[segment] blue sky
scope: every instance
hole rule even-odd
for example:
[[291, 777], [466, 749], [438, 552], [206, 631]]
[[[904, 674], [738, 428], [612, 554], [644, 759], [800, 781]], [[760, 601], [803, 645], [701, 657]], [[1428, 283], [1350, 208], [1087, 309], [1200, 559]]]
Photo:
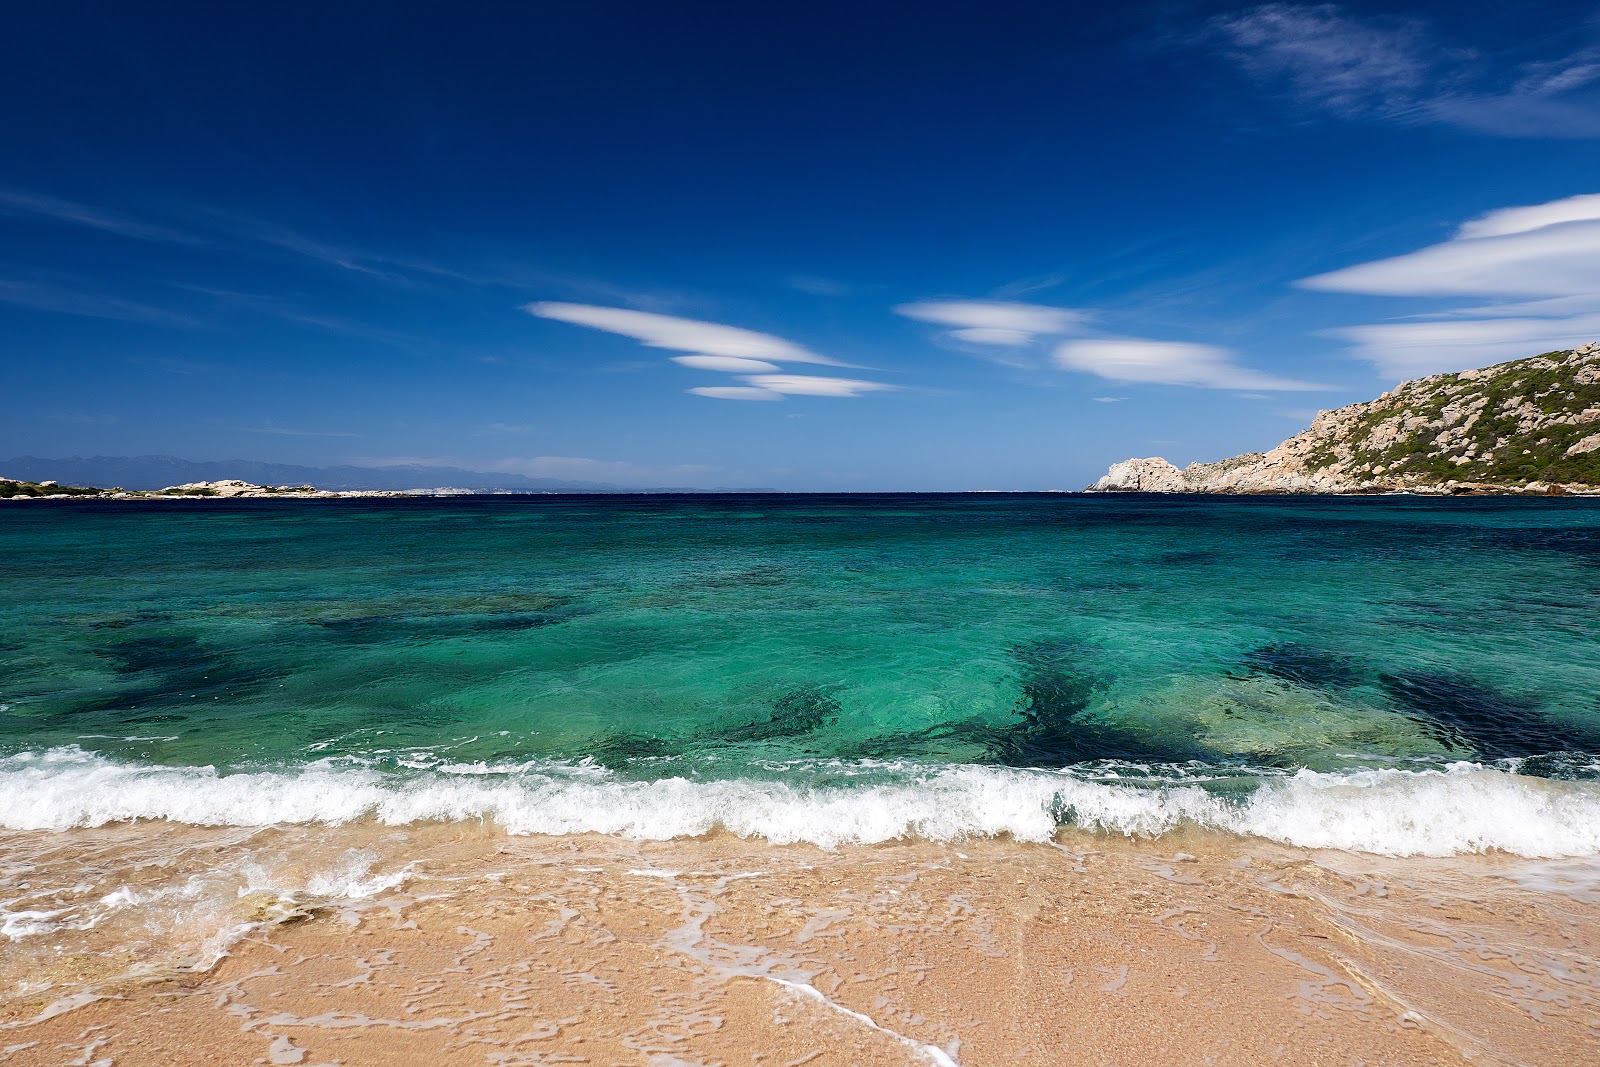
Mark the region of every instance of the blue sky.
[[1406, 376], [1464, 368], [1600, 338], [1600, 13], [1596, 3], [1219, 4], [1173, 1], [1142, 4], [531, 4], [34, 5], [12, 11], [0, 50], [0, 362], [8, 398], [0, 455], [168, 454], [320, 464], [422, 462], [616, 483], [874, 490], [1077, 489], [1122, 457], [1159, 454], [1180, 463], [1273, 446], [1322, 409], [1369, 398]]

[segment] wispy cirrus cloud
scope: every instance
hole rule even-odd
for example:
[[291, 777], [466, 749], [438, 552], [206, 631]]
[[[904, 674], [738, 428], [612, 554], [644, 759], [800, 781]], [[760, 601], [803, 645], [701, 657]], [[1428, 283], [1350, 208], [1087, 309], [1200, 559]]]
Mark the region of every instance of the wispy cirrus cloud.
[[339, 335], [364, 339], [403, 348], [417, 347], [418, 340], [408, 335], [342, 316], [303, 309], [287, 298], [274, 294], [244, 292], [203, 285], [179, 284], [176, 288], [214, 300], [222, 309], [238, 309], [271, 316], [289, 323]]
[[1361, 17], [1336, 4], [1269, 3], [1212, 18], [1197, 40], [1219, 50], [1250, 76], [1265, 85], [1281, 88], [1301, 104], [1347, 119], [1378, 119], [1411, 124], [1440, 123], [1488, 135], [1519, 137], [1600, 137], [1600, 48], [1591, 45], [1535, 63], [1507, 64], [1482, 51], [1443, 43], [1430, 25], [1420, 19], [1391, 16]]
[[1299, 286], [1319, 291], [1390, 297], [1474, 297], [1475, 303], [1387, 322], [1341, 328], [1329, 332], [1353, 344], [1355, 356], [1372, 362], [1382, 374], [1393, 379], [1480, 366], [1537, 352], [1569, 348], [1600, 337], [1600, 194], [1585, 194], [1541, 204], [1495, 210], [1461, 224], [1452, 239], [1399, 256], [1353, 266], [1301, 280]]
[[919, 321], [949, 328], [948, 335], [953, 339], [981, 345], [1014, 346], [1030, 344], [1042, 335], [1056, 335], [1073, 332], [1087, 321], [1088, 315], [1080, 310], [1013, 301], [974, 299], [955, 300], [925, 300], [898, 305], [893, 309], [897, 314]]
[[0, 302], [30, 309], [70, 315], [134, 323], [192, 328], [200, 325], [191, 317], [147, 304], [86, 290], [56, 284], [0, 279]]
[[693, 395], [726, 400], [769, 401], [791, 396], [853, 398], [872, 392], [893, 390], [894, 386], [865, 380], [779, 373], [783, 363], [851, 367], [782, 338], [744, 328], [622, 308], [547, 301], [528, 304], [523, 309], [534, 315], [627, 336], [648, 346], [689, 353], [668, 358], [688, 368], [736, 374], [743, 385], [691, 387], [686, 391]]
[[16, 217], [31, 217], [90, 228], [129, 238], [176, 244], [204, 244], [206, 239], [173, 228], [142, 221], [114, 211], [42, 194], [13, 189], [0, 189], [0, 214]]
[[111, 208], [87, 204], [27, 190], [0, 188], [0, 216], [31, 219], [87, 228], [127, 238], [176, 245], [207, 246], [214, 250], [275, 250], [393, 284], [413, 285], [422, 279], [451, 279], [469, 284], [483, 284], [482, 280], [442, 265], [380, 253], [314, 237], [290, 227], [212, 209], [193, 209], [184, 215], [185, 228], [154, 223]]
[[1284, 86], [1297, 100], [1348, 117], [1400, 115], [1412, 109], [1431, 81], [1434, 64], [1426, 55], [1430, 35], [1425, 25], [1415, 20], [1366, 21], [1349, 15], [1339, 5], [1272, 3], [1211, 19], [1208, 39], [1217, 42], [1234, 62], [1257, 80]]
[[1090, 373], [1109, 380], [1130, 383], [1163, 384], [1207, 388], [1276, 391], [1313, 391], [1328, 388], [1317, 384], [1280, 377], [1240, 366], [1231, 350], [1212, 345], [1133, 338], [1098, 338], [1065, 341], [1054, 350], [1053, 363], [1064, 369]]

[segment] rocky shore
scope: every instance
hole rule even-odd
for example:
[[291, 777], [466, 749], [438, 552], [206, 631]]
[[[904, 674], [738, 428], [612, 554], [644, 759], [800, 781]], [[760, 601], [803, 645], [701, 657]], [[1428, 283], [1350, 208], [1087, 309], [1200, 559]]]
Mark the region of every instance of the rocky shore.
[[1180, 468], [1160, 457], [1131, 459], [1118, 463], [1085, 491], [1236, 494], [1379, 494], [1462, 495], [1467, 494], [1600, 495], [1600, 341], [1569, 351], [1547, 353], [1479, 369], [1427, 377], [1405, 382], [1374, 400], [1320, 412], [1307, 430], [1269, 450]]

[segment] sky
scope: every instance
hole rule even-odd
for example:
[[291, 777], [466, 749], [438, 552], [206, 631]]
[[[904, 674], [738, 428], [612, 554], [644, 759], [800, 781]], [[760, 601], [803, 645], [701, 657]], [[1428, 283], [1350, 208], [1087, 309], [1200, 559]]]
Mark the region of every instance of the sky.
[[1317, 411], [1369, 399], [1402, 380], [1600, 340], [1600, 3], [1069, 3], [551, 4], [61, 3], [11, 6], [0, 51], [0, 372], [0, 456], [141, 455], [359, 465], [423, 463], [617, 484], [863, 491], [1080, 489], [1116, 460], [1158, 454], [1180, 464], [1268, 448], [1305, 427]]

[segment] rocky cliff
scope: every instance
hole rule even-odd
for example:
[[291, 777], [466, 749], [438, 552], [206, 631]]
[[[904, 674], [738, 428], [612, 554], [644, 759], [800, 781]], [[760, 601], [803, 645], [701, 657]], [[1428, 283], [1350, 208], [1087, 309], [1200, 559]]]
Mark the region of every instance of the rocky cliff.
[[1375, 400], [1319, 413], [1309, 429], [1268, 451], [1180, 468], [1160, 458], [1131, 459], [1115, 465], [1087, 491], [1124, 491], [1250, 494], [1273, 493], [1469, 493], [1473, 492], [1600, 493], [1600, 341], [1570, 351], [1546, 353], [1477, 370], [1435, 375], [1406, 382]]

